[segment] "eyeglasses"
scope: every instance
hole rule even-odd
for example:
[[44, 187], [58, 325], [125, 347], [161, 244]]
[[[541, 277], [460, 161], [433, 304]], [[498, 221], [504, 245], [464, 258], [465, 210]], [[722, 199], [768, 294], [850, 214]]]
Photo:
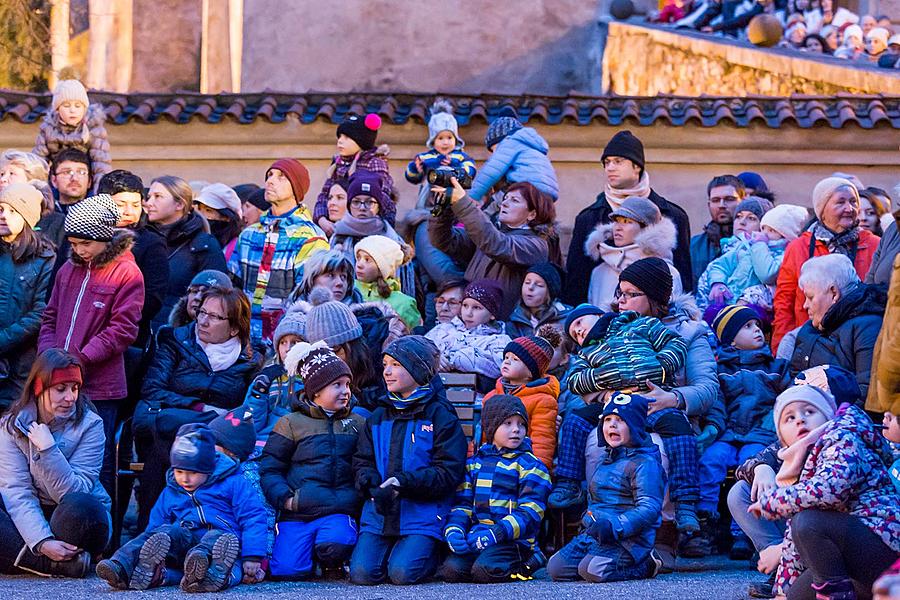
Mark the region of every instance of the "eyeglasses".
[[435, 301], [435, 305], [438, 306], [446, 305], [452, 308], [455, 308], [461, 306], [461, 302], [455, 299], [451, 300], [444, 299], [439, 297]]
[[378, 204], [377, 200], [359, 201], [361, 200], [352, 200], [349, 205], [353, 208], [361, 209], [362, 208], [370, 209]]
[[197, 310], [197, 318], [198, 320], [202, 317], [206, 318], [213, 322], [227, 321], [228, 319], [227, 317], [208, 312], [204, 309]]
[[623, 298], [626, 300], [632, 300], [641, 297], [646, 296], [646, 294], [642, 292], [623, 292], [617, 287], [614, 292], [614, 296], [617, 300]]
[[57, 176], [62, 176], [67, 178], [80, 177], [86, 177], [89, 172], [85, 169], [66, 169], [55, 172]]

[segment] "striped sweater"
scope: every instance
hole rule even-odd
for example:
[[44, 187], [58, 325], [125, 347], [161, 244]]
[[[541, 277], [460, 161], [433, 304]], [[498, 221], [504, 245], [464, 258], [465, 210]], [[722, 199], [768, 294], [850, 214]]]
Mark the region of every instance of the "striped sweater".
[[658, 386], [673, 384], [676, 373], [684, 366], [687, 356], [687, 342], [656, 318], [642, 316], [633, 311], [627, 311], [615, 317], [610, 323], [606, 333], [593, 343], [584, 347], [573, 357], [568, 382], [569, 390], [579, 395], [602, 391], [648, 391], [647, 380]]
[[526, 438], [518, 449], [501, 451], [492, 444], [484, 444], [466, 464], [466, 477], [457, 490], [455, 500], [444, 531], [445, 535], [453, 528], [465, 534], [500, 523], [505, 531], [505, 539], [511, 541], [516, 540], [533, 548], [542, 521], [551, 484], [551, 477], [545, 466], [531, 451], [530, 440]]

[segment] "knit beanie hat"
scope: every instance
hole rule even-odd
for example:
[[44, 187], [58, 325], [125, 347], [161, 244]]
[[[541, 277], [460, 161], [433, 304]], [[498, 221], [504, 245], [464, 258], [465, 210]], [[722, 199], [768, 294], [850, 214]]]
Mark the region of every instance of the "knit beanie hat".
[[788, 204], [781, 204], [768, 211], [761, 219], [761, 226], [769, 226], [780, 234], [789, 242], [794, 240], [799, 236], [804, 225], [809, 219], [809, 215], [808, 211], [805, 207]]
[[650, 199], [632, 196], [625, 199], [620, 206], [610, 213], [610, 218], [618, 217], [622, 217], [630, 219], [644, 226], [658, 223], [662, 217], [660, 210]]
[[740, 305], [731, 305], [723, 308], [719, 311], [712, 323], [712, 327], [719, 341], [722, 346], [731, 346], [735, 337], [742, 327], [748, 322], [754, 320], [760, 320], [758, 314], [752, 309], [746, 306]]
[[375, 145], [377, 134], [382, 122], [381, 118], [377, 115], [372, 113], [368, 114], [363, 117], [351, 112], [339, 126], [336, 134], [338, 138], [341, 134], [345, 135], [357, 143], [361, 150], [371, 150]]
[[239, 218], [243, 217], [241, 200], [235, 191], [230, 187], [222, 183], [212, 183], [202, 188], [199, 194], [194, 198], [194, 202], [199, 203], [216, 210], [221, 210], [226, 209], [231, 211]]
[[564, 323], [564, 330], [567, 335], [569, 335], [570, 328], [574, 321], [583, 316], [590, 315], [596, 315], [600, 316], [604, 315], [604, 311], [600, 308], [594, 305], [587, 303], [582, 303], [570, 311]]
[[766, 183], [762, 176], [754, 172], [743, 172], [737, 175], [737, 178], [741, 180], [747, 190], [764, 192], [768, 192], [768, 188]]
[[275, 161], [266, 172], [266, 178], [267, 180], [272, 169], [278, 169], [287, 177], [291, 184], [294, 195], [298, 203], [302, 201], [310, 186], [310, 178], [309, 173], [306, 167], [296, 159], [288, 158], [282, 158]]
[[370, 255], [378, 267], [379, 271], [384, 279], [395, 277], [397, 269], [402, 265], [405, 257], [401, 245], [393, 239], [380, 235], [370, 235], [360, 240], [354, 247], [354, 254], [363, 251]]
[[308, 342], [324, 341], [331, 348], [362, 337], [362, 328], [356, 316], [346, 304], [333, 300], [333, 295], [327, 288], [317, 287], [309, 293], [309, 302], [314, 306], [307, 312], [305, 337]]
[[33, 230], [41, 218], [41, 212], [43, 199], [43, 195], [39, 190], [29, 183], [10, 183], [0, 193], [0, 204], [5, 204], [13, 208], [24, 220]]
[[68, 79], [59, 81], [53, 91], [52, 104], [52, 110], [57, 110], [62, 103], [68, 101], [73, 101], [81, 102], [87, 108], [90, 104], [86, 89], [80, 81], [73, 79]]
[[120, 217], [119, 209], [109, 194], [99, 194], [84, 199], [69, 207], [64, 222], [64, 230], [66, 236], [80, 239], [105, 242], [111, 241], [116, 231], [116, 226]]
[[535, 336], [519, 337], [508, 343], [504, 350], [504, 354], [511, 353], [518, 357], [528, 368], [534, 380], [544, 377], [548, 369], [555, 350], [561, 344], [561, 335], [554, 326], [546, 324], [538, 328]]
[[456, 147], [460, 148], [464, 147], [465, 143], [460, 137], [458, 131], [458, 124], [453, 112], [452, 107], [448, 101], [444, 100], [436, 100], [431, 109], [432, 114], [428, 123], [429, 136], [426, 144], [429, 148], [433, 148], [434, 140], [441, 132], [446, 131], [451, 132], [456, 140]]
[[248, 202], [249, 197], [263, 188], [253, 183], [245, 183], [232, 186], [232, 188], [239, 198], [242, 203]]
[[827, 177], [818, 182], [814, 188], [812, 194], [813, 208], [816, 217], [821, 221], [823, 212], [826, 204], [836, 190], [843, 187], [848, 187], [859, 202], [859, 196], [857, 188], [849, 179], [838, 177]]
[[812, 367], [798, 373], [794, 380], [794, 385], [813, 385], [828, 393], [834, 398], [837, 405], [845, 403], [858, 404], [862, 397], [858, 381], [855, 374], [841, 367], [830, 365]]
[[562, 290], [562, 275], [558, 266], [550, 262], [541, 262], [531, 266], [526, 272], [526, 276], [529, 273], [533, 273], [541, 277], [544, 281], [547, 287], [549, 296], [551, 302], [558, 298]]
[[634, 262], [623, 270], [619, 277], [619, 282], [626, 281], [633, 284], [651, 299], [660, 305], [667, 306], [671, 298], [673, 287], [673, 279], [668, 264], [663, 259], [656, 257], [648, 257]]
[[380, 210], [384, 209], [381, 205], [384, 197], [380, 175], [367, 170], [357, 170], [353, 175], [347, 185], [347, 209], [349, 210], [352, 199], [361, 195], [368, 195], [378, 201]]
[[862, 28], [858, 25], [854, 23], [844, 29], [844, 46], [849, 46], [848, 42], [850, 38], [856, 38], [862, 43], [864, 36]]
[[621, 157], [630, 160], [641, 169], [644, 169], [645, 165], [644, 149], [641, 141], [628, 130], [624, 130], [615, 134], [607, 144], [601, 157], [601, 162], [605, 161], [608, 157]]
[[750, 196], [742, 201], [736, 206], [735, 215], [743, 211], [750, 212], [760, 219], [772, 208], [771, 202], [762, 198], [754, 196]]
[[265, 188], [260, 188], [250, 193], [246, 198], [241, 200], [252, 205], [261, 211], [267, 211], [271, 208], [271, 204], [265, 199]]
[[232, 289], [233, 285], [229, 276], [223, 272], [212, 269], [208, 269], [200, 272], [191, 280], [189, 286], [204, 286], [211, 287], [215, 286], [227, 291]]
[[223, 416], [221, 415], [212, 420], [209, 425], [210, 430], [214, 433], [217, 445], [221, 446], [237, 457], [240, 462], [245, 461], [254, 451], [256, 444], [256, 432], [252, 412], [247, 409], [234, 409]]
[[282, 338], [287, 335], [294, 335], [304, 339], [306, 327], [306, 315], [300, 311], [295, 310], [293, 311], [288, 311], [281, 319], [275, 329], [273, 336], [274, 348], [277, 354], [278, 350], [278, 346]]
[[503, 290], [499, 283], [493, 280], [487, 279], [478, 279], [468, 284], [464, 291], [464, 299], [469, 298], [473, 299], [481, 303], [484, 307], [495, 319], [499, 316], [503, 298]]
[[292, 347], [285, 358], [285, 368], [289, 376], [298, 376], [303, 380], [306, 397], [311, 401], [317, 393], [342, 376], [353, 377], [349, 366], [331, 350], [328, 343], [321, 341], [313, 343], [301, 342]]
[[170, 463], [172, 468], [201, 473], [209, 474], [214, 471], [216, 459], [216, 436], [206, 424], [190, 423], [181, 426], [178, 430], [170, 451]]
[[773, 413], [774, 424], [780, 442], [785, 445], [780, 429], [781, 416], [785, 408], [790, 404], [802, 401], [813, 405], [830, 420], [834, 415], [837, 409], [835, 398], [828, 392], [814, 385], [796, 385], [779, 394], [774, 404]]
[[485, 137], [485, 147], [489, 149], [498, 144], [505, 138], [516, 131], [523, 128], [522, 124], [518, 119], [515, 111], [506, 105], [500, 112], [499, 116], [492, 121], [488, 127]]
[[606, 445], [605, 437], [602, 432], [602, 423], [608, 415], [618, 415], [629, 427], [633, 446], [642, 446], [649, 443], [649, 437], [646, 432], [647, 413], [650, 401], [641, 395], [618, 392], [613, 394], [604, 407], [600, 421], [601, 425], [598, 429], [598, 434]]
[[518, 397], [506, 394], [497, 394], [484, 401], [481, 418], [483, 437], [486, 443], [492, 444], [497, 429], [508, 419], [513, 416], [520, 416], [524, 421], [527, 430], [528, 422], [528, 415], [525, 406]]
[[388, 345], [382, 354], [390, 356], [399, 362], [409, 373], [419, 385], [426, 385], [432, 380], [438, 370], [440, 352], [435, 344], [431, 340], [420, 335], [408, 335], [395, 340]]

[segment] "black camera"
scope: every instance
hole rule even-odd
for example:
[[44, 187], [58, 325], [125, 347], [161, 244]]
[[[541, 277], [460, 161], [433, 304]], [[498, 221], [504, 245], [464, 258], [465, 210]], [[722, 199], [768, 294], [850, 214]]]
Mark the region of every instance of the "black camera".
[[461, 167], [457, 167], [442, 165], [429, 171], [427, 177], [429, 184], [440, 187], [451, 188], [452, 186], [451, 178], [455, 177], [461, 186], [465, 189], [470, 189], [472, 184], [472, 177]]

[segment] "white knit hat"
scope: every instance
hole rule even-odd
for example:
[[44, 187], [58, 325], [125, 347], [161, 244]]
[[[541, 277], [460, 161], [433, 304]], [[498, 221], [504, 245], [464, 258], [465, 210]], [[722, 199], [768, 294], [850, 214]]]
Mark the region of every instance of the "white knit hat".
[[817, 386], [808, 384], [806, 385], [796, 385], [787, 389], [777, 397], [773, 409], [773, 420], [779, 440], [785, 445], [780, 429], [780, 419], [785, 408], [790, 404], [797, 402], [805, 402], [814, 406], [828, 419], [832, 419], [837, 409], [836, 401], [833, 395]]
[[452, 106], [445, 100], [438, 100], [433, 105], [431, 110], [432, 114], [428, 122], [429, 136], [426, 144], [429, 148], [433, 148], [434, 141], [440, 132], [445, 131], [450, 131], [456, 139], [458, 147], [462, 148], [466, 144], [460, 137], [458, 131], [458, 124], [453, 114]]
[[850, 180], [839, 177], [828, 177], [818, 182], [814, 188], [812, 195], [813, 207], [816, 217], [821, 221], [822, 217], [822, 213], [827, 202], [838, 188], [847, 187], [852, 190], [859, 202], [859, 197], [857, 188]]
[[809, 220], [809, 213], [807, 208], [800, 206], [788, 204], [783, 204], [774, 207], [763, 215], [760, 225], [770, 227], [779, 233], [789, 242], [797, 238], [806, 222]]
[[890, 32], [886, 28], [880, 27], [875, 27], [865, 36], [867, 41], [869, 38], [880, 39], [885, 46], [888, 45], [888, 40], [890, 36]]
[[59, 81], [53, 91], [52, 106], [53, 110], [57, 110], [60, 105], [66, 101], [78, 101], [84, 104], [86, 109], [89, 105], [89, 101], [86, 89], [80, 81], [73, 79]]
[[862, 29], [859, 25], [854, 24], [847, 27], [844, 31], [844, 46], [850, 45], [847, 43], [849, 39], [855, 37], [861, 42], [863, 41], [864, 37]]
[[370, 255], [378, 267], [382, 277], [386, 279], [395, 276], [397, 268], [404, 262], [404, 254], [402, 248], [399, 243], [385, 236], [379, 235], [372, 235], [364, 238], [355, 245], [354, 252], [364, 251]]
[[242, 218], [242, 204], [236, 192], [230, 187], [222, 183], [213, 183], [203, 187], [193, 201], [217, 210], [226, 209], [230, 210], [236, 214], [238, 218]]

